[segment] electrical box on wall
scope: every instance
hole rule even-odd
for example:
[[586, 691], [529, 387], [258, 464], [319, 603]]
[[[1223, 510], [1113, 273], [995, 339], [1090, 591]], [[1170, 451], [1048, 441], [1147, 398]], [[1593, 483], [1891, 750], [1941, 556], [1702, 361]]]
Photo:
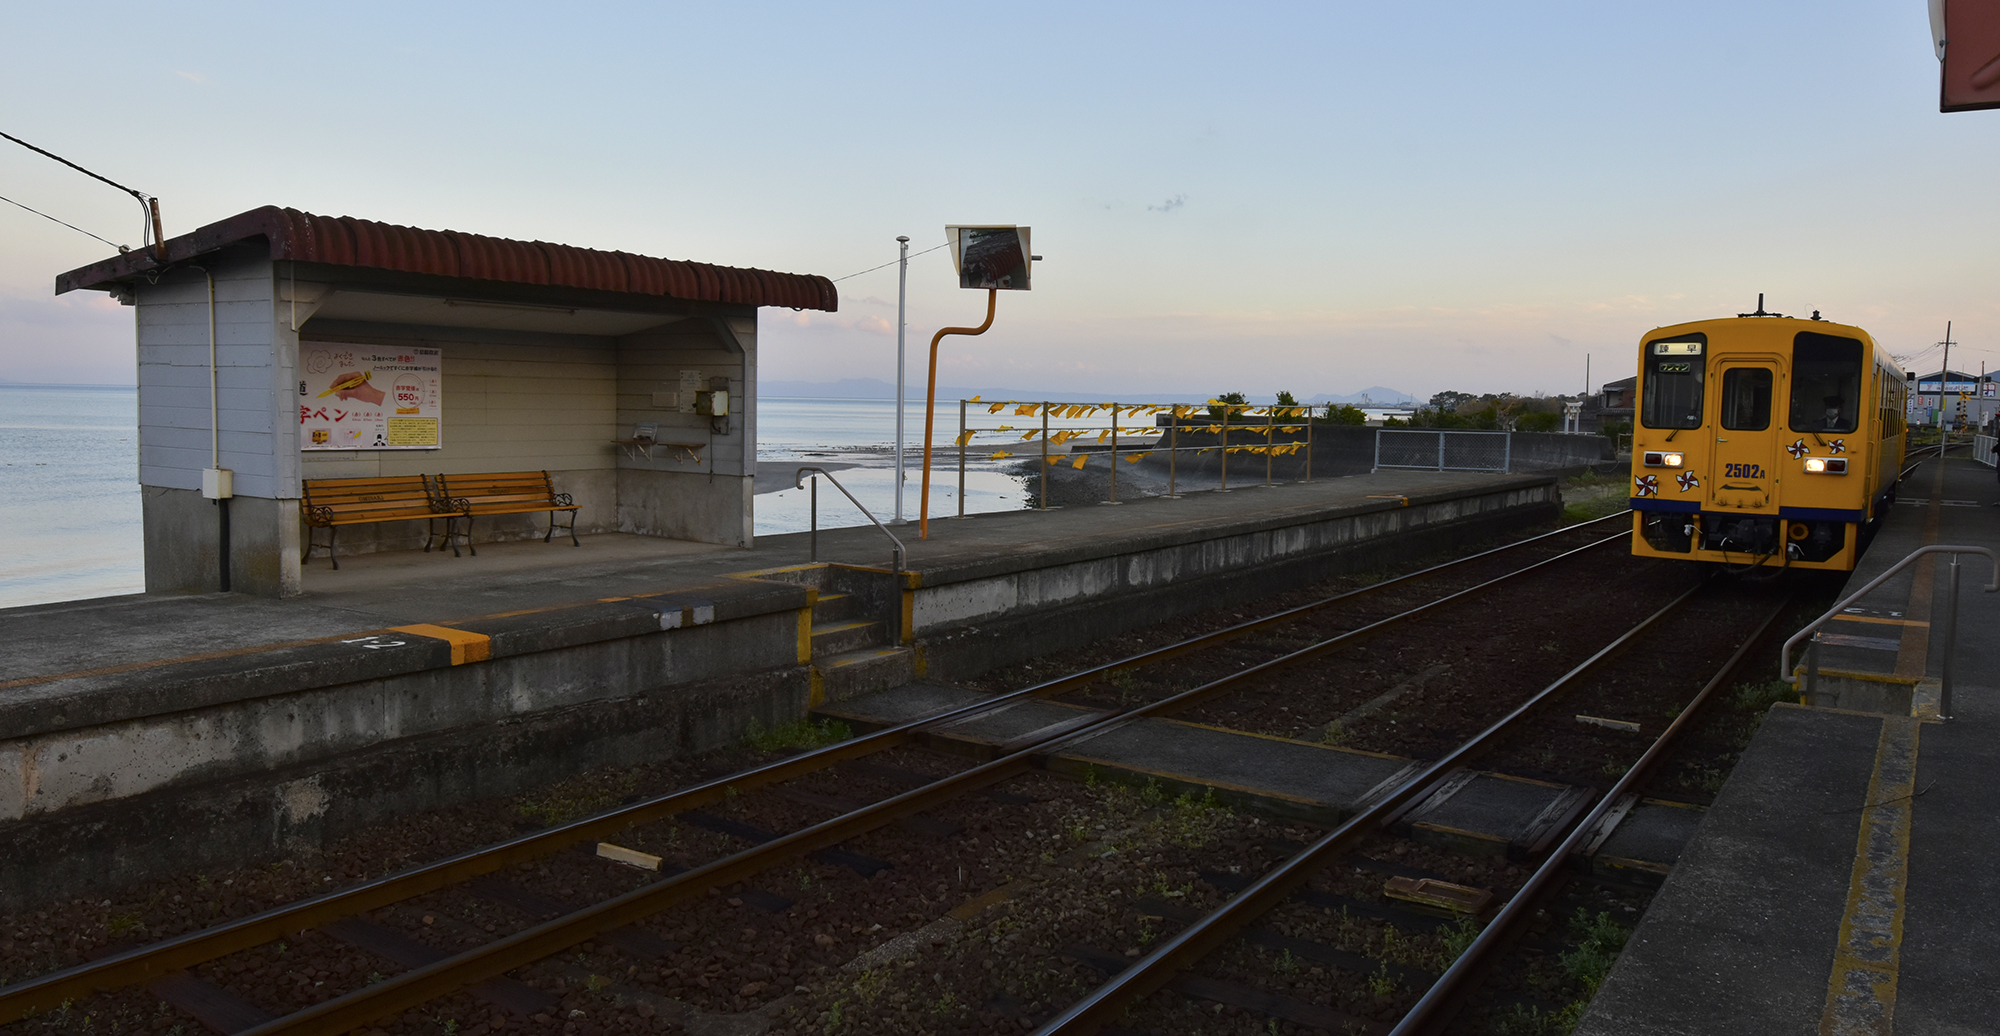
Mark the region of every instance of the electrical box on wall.
[[725, 417], [729, 415], [729, 391], [724, 389], [696, 391], [695, 396], [695, 412], [700, 415], [710, 417]]
[[209, 468], [203, 470], [201, 491], [204, 498], [214, 500], [229, 499], [233, 497], [233, 473], [231, 469]]

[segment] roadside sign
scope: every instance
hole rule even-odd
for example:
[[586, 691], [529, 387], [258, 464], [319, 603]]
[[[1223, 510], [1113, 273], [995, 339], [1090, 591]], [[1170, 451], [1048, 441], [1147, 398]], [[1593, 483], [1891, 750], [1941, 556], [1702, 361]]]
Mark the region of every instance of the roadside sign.
[[1007, 225], [968, 226], [947, 226], [946, 231], [962, 288], [1028, 290], [1031, 263], [1030, 228]]
[[1933, 40], [1941, 59], [1940, 112], [1958, 112], [2000, 107], [2000, 5], [1986, 0], [1931, 0]]

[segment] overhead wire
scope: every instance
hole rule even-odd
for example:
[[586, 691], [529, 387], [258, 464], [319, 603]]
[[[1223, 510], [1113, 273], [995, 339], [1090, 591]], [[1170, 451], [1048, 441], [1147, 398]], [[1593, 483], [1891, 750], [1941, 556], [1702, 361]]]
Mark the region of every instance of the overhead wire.
[[[898, 259], [832, 280], [835, 283], [892, 266], [904, 261], [903, 256]], [[951, 242], [947, 242], [913, 254], [907, 258], [912, 258], [947, 247]]]
[[4, 196], [0, 196], [0, 201], [5, 201], [31, 213], [38, 215], [118, 249], [122, 252], [129, 250], [127, 246], [118, 244], [67, 222], [61, 219]]
[[63, 157], [5, 132], [0, 130], [0, 137], [11, 141], [131, 195], [140, 202], [142, 209], [142, 244], [153, 244], [150, 239], [151, 225], [146, 219], [148, 207], [155, 199], [146, 193], [119, 183]]

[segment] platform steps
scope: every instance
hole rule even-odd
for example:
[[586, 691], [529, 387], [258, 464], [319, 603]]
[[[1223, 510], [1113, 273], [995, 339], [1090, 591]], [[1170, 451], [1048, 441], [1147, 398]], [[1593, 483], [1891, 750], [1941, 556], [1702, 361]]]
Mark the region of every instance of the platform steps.
[[815, 701], [839, 701], [906, 683], [915, 678], [915, 652], [901, 643], [901, 591], [894, 576], [885, 571], [828, 564], [814, 564], [761, 573], [763, 577], [798, 583], [817, 590], [811, 616], [809, 663], [812, 669]]

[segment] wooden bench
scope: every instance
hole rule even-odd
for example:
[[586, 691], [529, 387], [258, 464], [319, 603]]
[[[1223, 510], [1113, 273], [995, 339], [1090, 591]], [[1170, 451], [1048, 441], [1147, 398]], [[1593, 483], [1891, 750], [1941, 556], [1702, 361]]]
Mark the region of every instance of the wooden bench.
[[439, 496], [451, 513], [447, 518], [446, 537], [450, 542], [456, 522], [462, 519], [465, 525], [463, 535], [467, 550], [476, 555], [471, 542], [471, 525], [474, 516], [549, 512], [550, 527], [544, 538], [545, 543], [550, 541], [556, 528], [556, 512], [569, 512], [568, 530], [574, 546], [580, 546], [574, 528], [578, 508], [569, 493], [557, 493], [546, 470], [502, 473], [448, 474], [434, 476]]
[[335, 548], [338, 530], [341, 526], [404, 520], [429, 520], [424, 550], [428, 552], [437, 538], [436, 521], [445, 520], [445, 542], [449, 542], [451, 519], [462, 514], [448, 510], [431, 478], [422, 474], [390, 477], [306, 479], [302, 482], [301, 515], [308, 528], [302, 563], [309, 560], [313, 547], [312, 528], [325, 528], [329, 531], [328, 553], [334, 569], [339, 569]]

